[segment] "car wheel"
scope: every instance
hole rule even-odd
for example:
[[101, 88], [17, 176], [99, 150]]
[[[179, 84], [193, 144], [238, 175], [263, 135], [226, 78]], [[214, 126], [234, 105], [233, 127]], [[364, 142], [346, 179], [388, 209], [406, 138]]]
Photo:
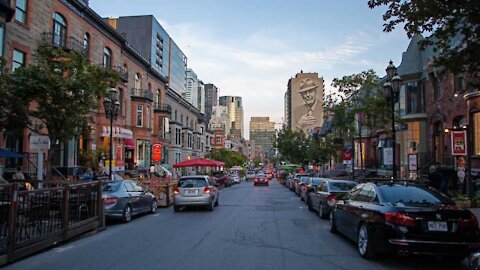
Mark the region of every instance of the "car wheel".
[[174, 213], [175, 212], [179, 212], [180, 211], [180, 207], [178, 206], [173, 206]]
[[324, 219], [328, 216], [325, 214], [327, 214], [322, 203], [320, 203], [319, 206], [318, 215], [319, 213], [320, 218]]
[[308, 208], [311, 212], [312, 211], [314, 210], [312, 206], [311, 199], [310, 201], [309, 197], [307, 197], [307, 202]]
[[157, 201], [154, 199], [152, 202], [151, 206], [151, 210], [150, 211], [152, 214], [157, 212]]
[[368, 259], [375, 257], [375, 254], [372, 247], [371, 237], [369, 235], [368, 227], [364, 224], [362, 224], [359, 229], [357, 235], [357, 243], [358, 251], [363, 258]]
[[207, 210], [209, 211], [213, 211], [214, 209], [214, 202], [212, 201], [208, 207], [207, 205]]
[[218, 206], [219, 204], [219, 197], [217, 194], [217, 198], [215, 202], [215, 206]]
[[335, 234], [338, 233], [338, 232], [335, 219], [333, 212], [332, 210], [330, 213], [329, 224], [330, 222], [330, 232]]
[[125, 223], [127, 223], [131, 221], [132, 217], [132, 209], [130, 205], [128, 205], [124, 208], [122, 220]]

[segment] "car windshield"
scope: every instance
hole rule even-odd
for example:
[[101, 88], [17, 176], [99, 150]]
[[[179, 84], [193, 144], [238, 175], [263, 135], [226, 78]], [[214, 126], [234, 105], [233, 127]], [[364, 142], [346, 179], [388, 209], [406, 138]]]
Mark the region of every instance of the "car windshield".
[[334, 192], [343, 191], [349, 191], [358, 184], [354, 182], [329, 182], [329, 190]]
[[181, 179], [178, 184], [178, 187], [181, 188], [191, 188], [206, 187], [207, 185], [206, 180], [204, 179]]
[[311, 182], [311, 185], [318, 185], [321, 181], [321, 179], [317, 178], [313, 178]]
[[115, 192], [118, 188], [120, 186], [120, 182], [110, 182], [112, 183], [108, 183], [104, 185], [103, 190], [105, 192]]
[[435, 192], [424, 187], [414, 186], [405, 186], [396, 185], [392, 186], [379, 186], [379, 192], [384, 202], [395, 204], [408, 205], [414, 206], [417, 205], [435, 205], [439, 204], [450, 203], [450, 200], [439, 193]]
[[253, 171], [248, 171], [247, 174], [255, 174], [255, 172]]

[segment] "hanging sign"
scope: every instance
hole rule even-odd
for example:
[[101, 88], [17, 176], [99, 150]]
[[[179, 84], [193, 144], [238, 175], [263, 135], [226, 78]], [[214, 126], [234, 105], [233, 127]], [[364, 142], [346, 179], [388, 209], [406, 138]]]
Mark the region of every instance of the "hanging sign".
[[452, 131], [451, 134], [451, 143], [452, 155], [467, 155], [467, 150], [466, 135], [466, 131]]
[[153, 144], [152, 149], [152, 160], [155, 162], [160, 162], [162, 159], [162, 144]]

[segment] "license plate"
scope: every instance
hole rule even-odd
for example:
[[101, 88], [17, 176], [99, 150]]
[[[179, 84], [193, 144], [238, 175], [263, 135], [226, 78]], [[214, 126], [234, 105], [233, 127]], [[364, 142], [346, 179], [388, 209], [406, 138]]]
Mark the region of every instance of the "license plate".
[[428, 224], [428, 230], [431, 231], [446, 232], [448, 231], [447, 222], [431, 221], [429, 221]]
[[191, 195], [197, 195], [198, 193], [198, 191], [196, 190], [186, 190], [186, 194]]

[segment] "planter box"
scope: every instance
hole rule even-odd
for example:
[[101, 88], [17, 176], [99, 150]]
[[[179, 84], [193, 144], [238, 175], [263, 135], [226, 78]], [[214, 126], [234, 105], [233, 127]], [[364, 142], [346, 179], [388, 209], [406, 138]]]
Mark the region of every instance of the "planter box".
[[464, 201], [455, 201], [456, 205], [461, 208], [470, 208], [472, 207], [472, 203], [471, 200], [468, 200]]

